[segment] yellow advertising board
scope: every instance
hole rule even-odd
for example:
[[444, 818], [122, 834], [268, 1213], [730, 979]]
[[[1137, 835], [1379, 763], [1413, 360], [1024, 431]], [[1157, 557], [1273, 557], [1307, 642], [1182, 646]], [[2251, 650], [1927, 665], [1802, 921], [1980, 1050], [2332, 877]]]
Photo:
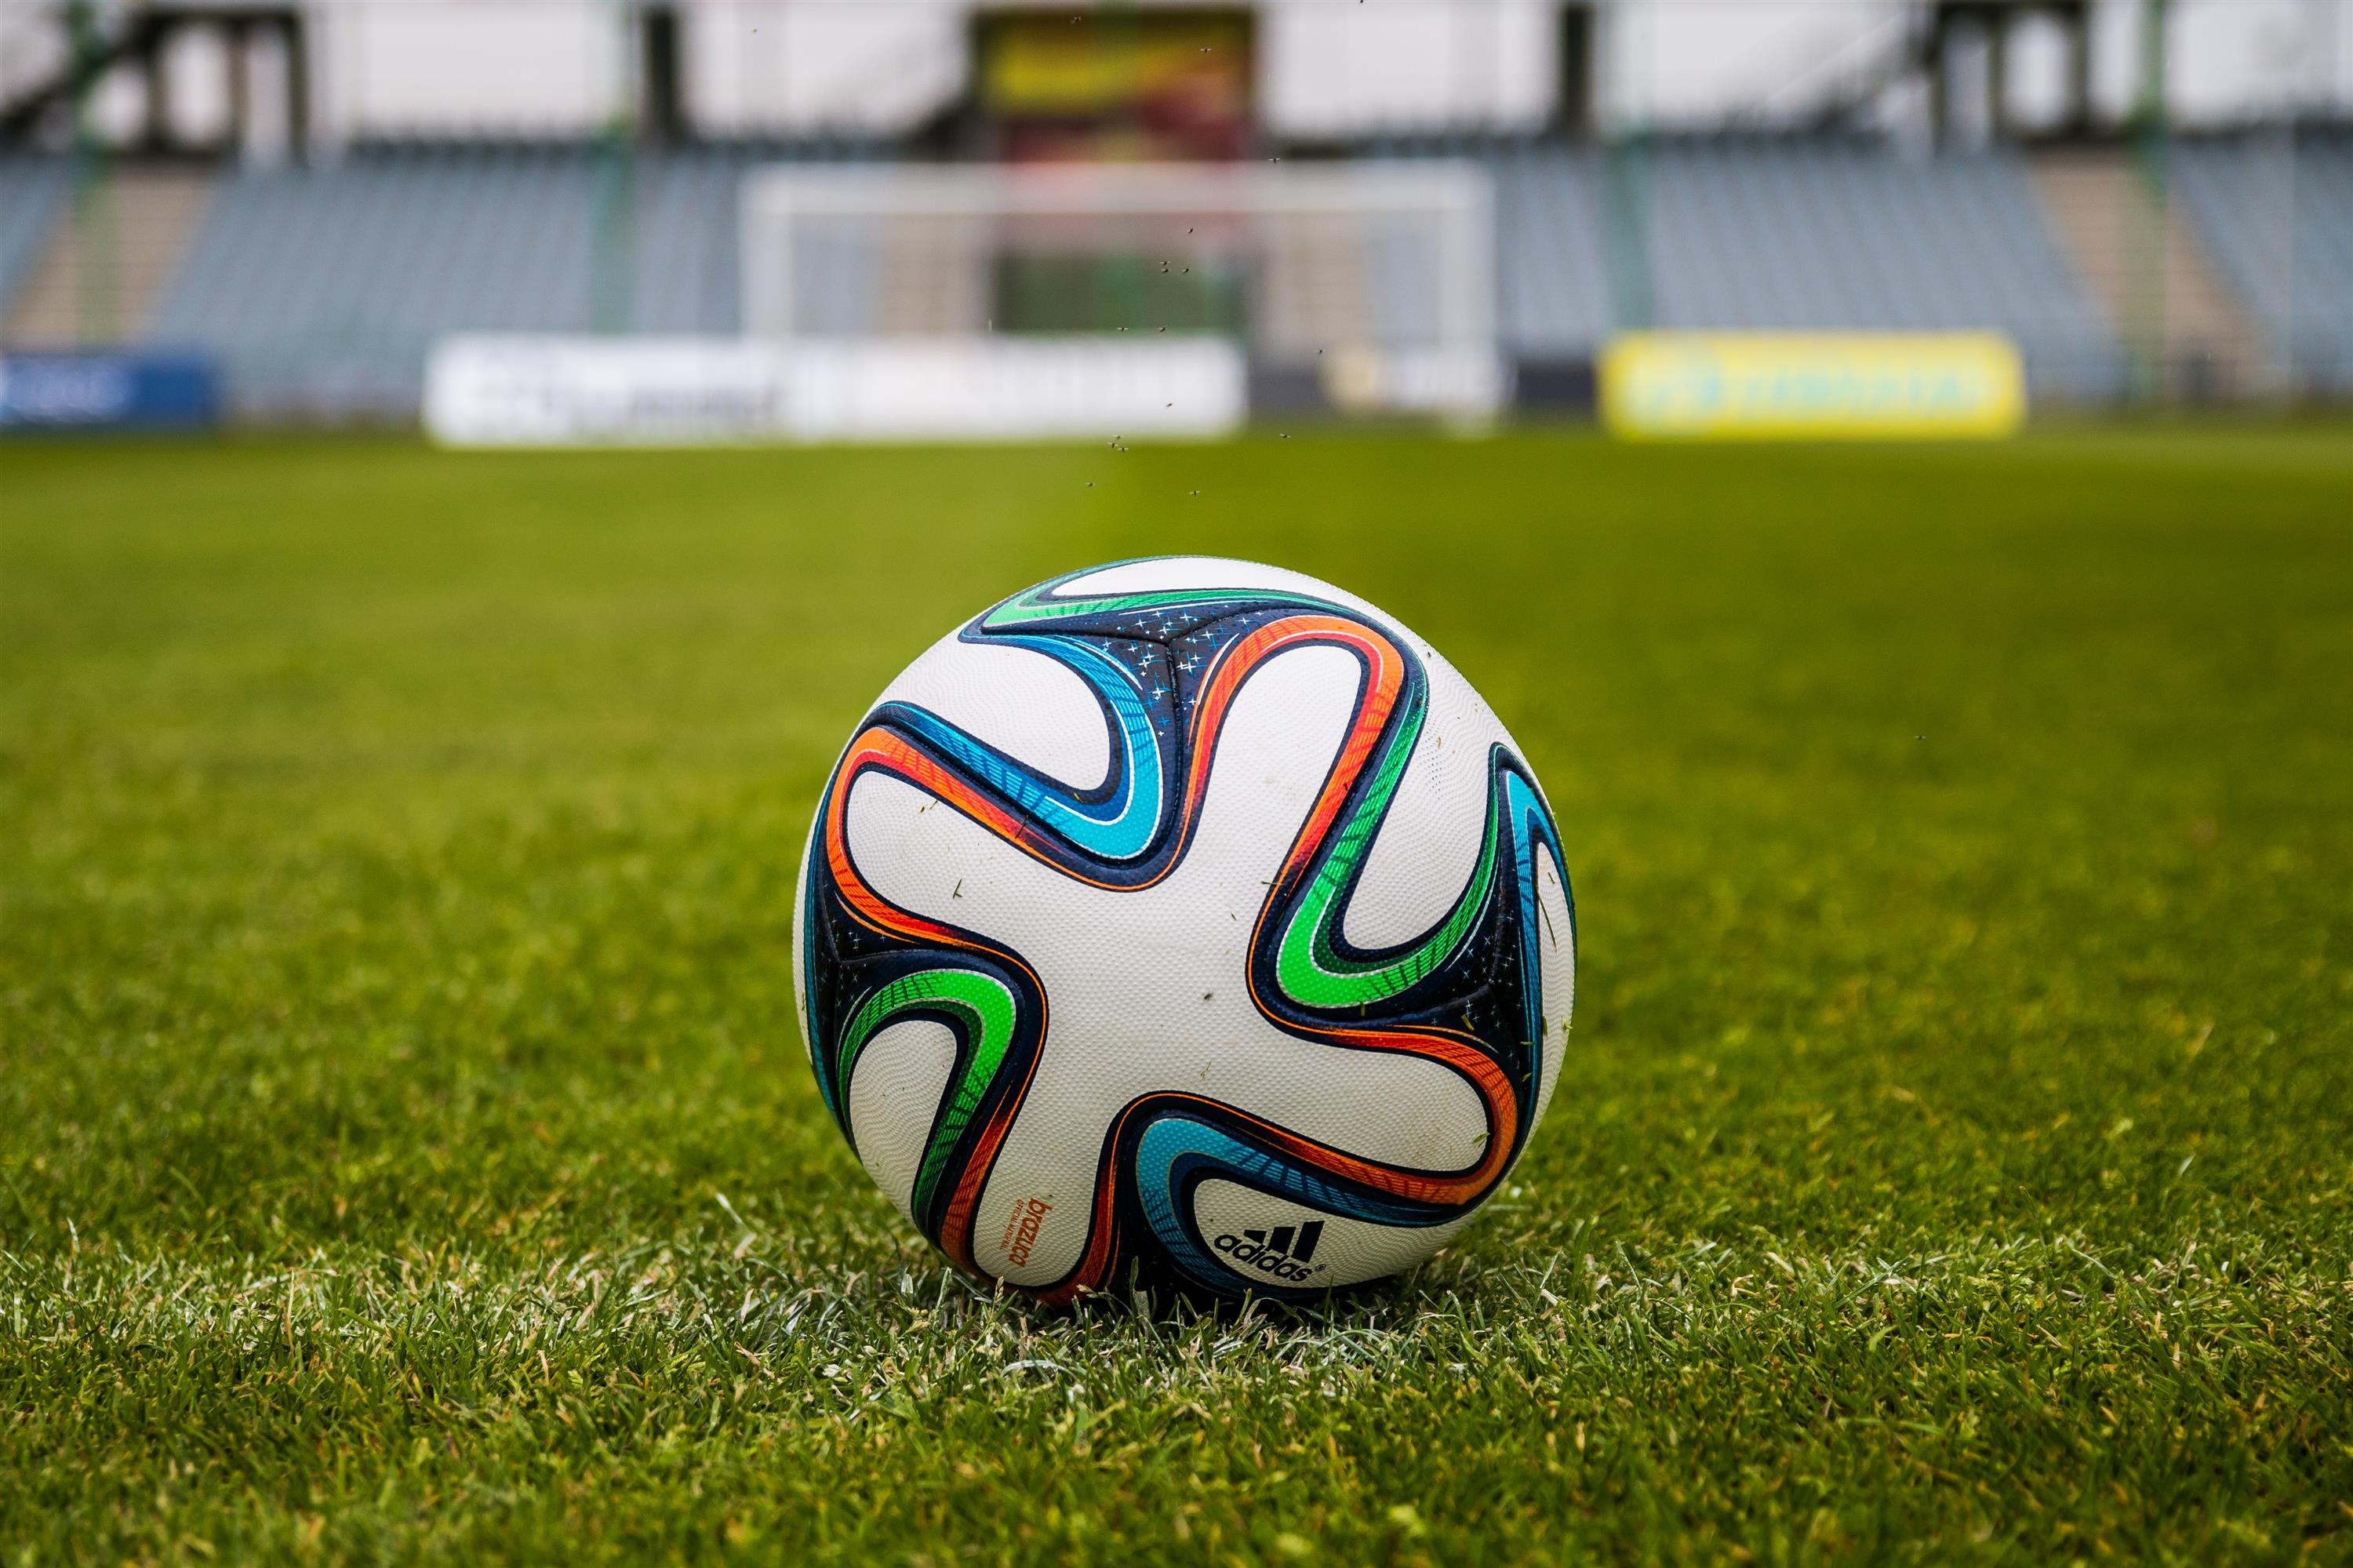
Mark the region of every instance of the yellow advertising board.
[[1253, 18], [1249, 9], [1092, 5], [1072, 14], [1039, 8], [985, 9], [974, 15], [976, 97], [987, 156], [1010, 162], [1244, 158], [1253, 151]]
[[982, 100], [992, 111], [1003, 114], [1085, 112], [1134, 107], [1158, 92], [1206, 86], [1246, 110], [1250, 70], [1250, 30], [1247, 15], [1179, 12], [1064, 17], [1056, 12], [984, 13], [980, 53]]
[[2000, 334], [1712, 334], [1642, 333], [1620, 335], [1606, 347], [1599, 367], [1599, 397], [1604, 425], [1620, 438], [1735, 440], [1896, 439], [1901, 440], [1995, 439], [2014, 434], [2024, 419], [2026, 397], [2022, 366], [2015, 344]]

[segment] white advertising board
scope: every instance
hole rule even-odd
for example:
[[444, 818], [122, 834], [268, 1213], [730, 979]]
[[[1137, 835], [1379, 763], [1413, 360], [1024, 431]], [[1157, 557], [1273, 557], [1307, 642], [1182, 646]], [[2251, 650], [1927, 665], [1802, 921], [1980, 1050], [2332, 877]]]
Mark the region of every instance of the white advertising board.
[[458, 446], [691, 445], [777, 440], [785, 429], [786, 393], [782, 362], [773, 348], [737, 340], [712, 338], [461, 336], [442, 340], [428, 358], [423, 411], [426, 430], [438, 441]]
[[1205, 337], [1146, 344], [1092, 338], [947, 337], [775, 344], [736, 339], [456, 336], [438, 344], [428, 364], [423, 420], [434, 440], [454, 446], [706, 445], [761, 441], [1009, 440], [1121, 437], [1200, 438], [1229, 434], [1247, 417], [1247, 366], [1238, 345]]
[[1003, 337], [839, 341], [798, 340], [785, 349], [793, 431], [801, 440], [1012, 440], [1117, 436], [1202, 437], [1227, 434], [1240, 427], [1247, 413], [1247, 369], [1240, 347], [1222, 338], [1199, 337], [1148, 344], [1092, 337], [1027, 338]]

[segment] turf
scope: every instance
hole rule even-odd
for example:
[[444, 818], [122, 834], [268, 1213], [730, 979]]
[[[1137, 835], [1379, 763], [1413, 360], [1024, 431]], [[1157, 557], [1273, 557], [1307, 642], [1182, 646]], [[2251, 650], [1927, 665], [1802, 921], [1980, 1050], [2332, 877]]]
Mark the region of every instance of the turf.
[[[1298, 434], [1217, 448], [470, 457], [372, 442], [0, 448], [0, 1545], [8, 1562], [744, 1560], [1459, 1563], [1599, 1559], [2353, 1560], [2353, 439], [2315, 429], [2080, 430], [1988, 449], [1632, 450], [1567, 434], [1472, 443]], [[1402, 1282], [1300, 1314], [1039, 1313], [976, 1291], [903, 1233], [819, 1110], [791, 1016], [789, 892], [814, 793], [862, 705], [920, 647], [999, 594], [1086, 561], [1198, 548], [1295, 565], [1368, 594], [1436, 641], [1491, 696], [1546, 781], [1564, 829], [1586, 943], [1566, 1085], [1511, 1187], [1455, 1246]]]

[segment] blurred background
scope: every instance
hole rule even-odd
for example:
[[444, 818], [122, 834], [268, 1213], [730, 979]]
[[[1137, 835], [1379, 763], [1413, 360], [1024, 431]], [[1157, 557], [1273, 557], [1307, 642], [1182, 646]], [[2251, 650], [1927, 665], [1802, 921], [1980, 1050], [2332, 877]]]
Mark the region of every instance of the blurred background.
[[[1264, 0], [1244, 5], [979, 5], [947, 0], [0, 0], [0, 333], [17, 421], [64, 421], [115, 398], [158, 418], [412, 422], [420, 415], [437, 348], [480, 334], [450, 395], [503, 404], [607, 378], [612, 397], [753, 403], [719, 418], [818, 433], [956, 433], [956, 416], [923, 399], [1035, 403], [1038, 431], [1089, 428], [1056, 397], [1142, 420], [1169, 387], [1167, 429], [1225, 428], [1247, 411], [1589, 411], [1598, 355], [1628, 331], [1996, 332], [2014, 344], [2037, 407], [2311, 402], [2353, 396], [2353, 0]], [[958, 360], [975, 337], [1061, 343], [1125, 334], [1187, 339], [1146, 363]], [[791, 376], [730, 345], [800, 344]], [[670, 355], [597, 357], [604, 339]], [[914, 357], [854, 354], [897, 339]]]

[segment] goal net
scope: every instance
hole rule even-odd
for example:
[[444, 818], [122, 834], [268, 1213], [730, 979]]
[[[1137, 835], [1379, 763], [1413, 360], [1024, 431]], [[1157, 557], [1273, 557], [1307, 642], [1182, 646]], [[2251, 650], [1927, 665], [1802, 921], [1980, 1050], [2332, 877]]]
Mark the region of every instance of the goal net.
[[1493, 413], [1505, 392], [1495, 337], [1493, 191], [1486, 172], [1470, 164], [1434, 161], [1334, 164], [1077, 164], [788, 166], [749, 175], [743, 196], [741, 284], [744, 326], [754, 337], [838, 355], [863, 344], [983, 355], [1036, 353], [1042, 345], [1151, 348], [1229, 344], [1260, 406], [1321, 402], [1346, 411], [1418, 411], [1473, 419]]

